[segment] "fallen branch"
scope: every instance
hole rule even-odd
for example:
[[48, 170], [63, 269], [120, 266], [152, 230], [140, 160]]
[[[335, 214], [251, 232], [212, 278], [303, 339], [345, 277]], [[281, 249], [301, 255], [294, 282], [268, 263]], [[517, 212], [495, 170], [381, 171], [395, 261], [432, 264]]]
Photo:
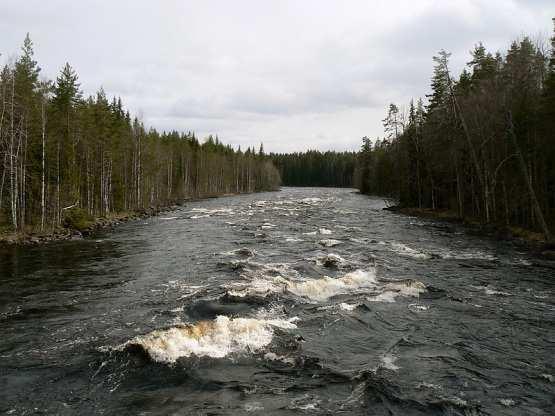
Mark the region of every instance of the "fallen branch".
[[73, 208], [79, 205], [79, 201], [76, 202], [76, 203], [67, 207], [62, 208], [62, 211]]

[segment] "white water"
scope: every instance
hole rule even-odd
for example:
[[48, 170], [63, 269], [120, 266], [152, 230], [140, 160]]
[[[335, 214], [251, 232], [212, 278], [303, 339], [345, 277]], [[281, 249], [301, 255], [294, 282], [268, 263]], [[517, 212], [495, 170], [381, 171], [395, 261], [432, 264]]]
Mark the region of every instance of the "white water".
[[400, 296], [407, 297], [418, 297], [427, 290], [425, 285], [417, 280], [408, 279], [400, 281], [387, 283], [382, 289], [383, 291], [377, 295], [367, 298], [368, 301], [379, 302], [395, 302], [396, 298]]
[[182, 325], [163, 330], [157, 330], [147, 334], [138, 336], [116, 348], [121, 350], [131, 346], [140, 346], [155, 361], [166, 363], [175, 363], [180, 357], [189, 357], [193, 355], [201, 357], [206, 356], [214, 358], [221, 358], [233, 353], [248, 352], [256, 352], [262, 349], [271, 342], [273, 335], [273, 328], [292, 329], [296, 328], [295, 317], [287, 320], [275, 319], [264, 320], [249, 318], [238, 318], [232, 319], [225, 316], [218, 316], [214, 321], [202, 321], [192, 325]]
[[339, 305], [340, 309], [347, 311], [354, 311], [359, 305], [360, 307], [360, 303], [348, 304], [350, 303], [340, 303]]
[[342, 243], [341, 241], [333, 239], [323, 239], [317, 242], [324, 247], [333, 247], [338, 245]]
[[417, 259], [429, 259], [431, 256], [425, 253], [421, 252], [406, 245], [401, 243], [395, 243], [379, 242], [379, 244], [388, 246], [393, 251], [401, 255]]
[[376, 283], [375, 269], [371, 269], [366, 271], [361, 270], [357, 270], [347, 274], [340, 278], [324, 277], [320, 279], [313, 279], [300, 282], [289, 282], [286, 289], [295, 295], [317, 301], [324, 301], [334, 296], [355, 292], [360, 289], [375, 287]]

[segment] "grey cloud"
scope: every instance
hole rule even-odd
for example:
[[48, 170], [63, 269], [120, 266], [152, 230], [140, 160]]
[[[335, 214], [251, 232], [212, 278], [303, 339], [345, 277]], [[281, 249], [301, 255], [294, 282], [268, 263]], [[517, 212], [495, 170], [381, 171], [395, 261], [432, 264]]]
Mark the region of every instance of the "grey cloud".
[[442, 47], [452, 52], [453, 72], [462, 69], [474, 44], [481, 40], [491, 50], [505, 49], [513, 38], [523, 33], [551, 32], [551, 17], [555, 16], [555, 3], [546, 1], [501, 0], [421, 1], [399, 0], [395, 2], [352, 0], [347, 3], [329, 0], [278, 0], [263, 2], [248, 0], [229, 2], [205, 0], [151, 2], [147, 0], [124, 1], [92, 0], [75, 1], [65, 0], [1, 0], [0, 5], [0, 62], [18, 50], [26, 31], [30, 32], [35, 44], [37, 58], [45, 74], [52, 79], [67, 60], [77, 69], [85, 93], [94, 93], [102, 84], [108, 95], [121, 95], [131, 112], [144, 114], [144, 122], [160, 129], [195, 130], [199, 135], [216, 134], [233, 145], [256, 146], [263, 140], [268, 151], [301, 150], [307, 148], [357, 149], [361, 136], [382, 134], [381, 120], [388, 102], [406, 104], [410, 98], [426, 95], [432, 70], [432, 56]]

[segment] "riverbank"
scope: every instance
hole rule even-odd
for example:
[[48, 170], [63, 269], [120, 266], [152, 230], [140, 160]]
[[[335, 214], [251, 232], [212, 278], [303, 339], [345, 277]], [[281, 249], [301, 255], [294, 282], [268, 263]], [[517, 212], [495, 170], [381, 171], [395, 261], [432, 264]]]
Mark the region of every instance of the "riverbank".
[[120, 224], [135, 220], [153, 217], [165, 212], [177, 209], [179, 207], [191, 202], [237, 195], [241, 193], [227, 193], [223, 194], [209, 194], [183, 200], [164, 207], [152, 207], [138, 210], [112, 213], [106, 216], [98, 217], [88, 220], [81, 226], [74, 226], [66, 225], [42, 231], [31, 229], [24, 231], [0, 233], [0, 246], [11, 246], [15, 245], [26, 246], [42, 245], [51, 242], [60, 241], [77, 240], [88, 237], [99, 231], [114, 228]]
[[393, 212], [409, 216], [429, 219], [463, 226], [466, 231], [471, 234], [483, 236], [500, 240], [508, 240], [551, 258], [555, 258], [555, 243], [546, 241], [542, 233], [515, 226], [504, 226], [493, 224], [482, 224], [477, 220], [470, 218], [460, 218], [456, 212], [447, 210], [435, 210], [427, 208], [419, 208], [392, 206], [383, 209]]
[[38, 245], [56, 241], [73, 240], [77, 240], [92, 235], [96, 232], [105, 229], [112, 228], [122, 223], [142, 218], [153, 217], [164, 210], [151, 208], [150, 209], [128, 212], [112, 213], [103, 217], [98, 217], [88, 222], [85, 227], [65, 227], [61, 226], [43, 231], [35, 230], [12, 232], [0, 234], [0, 245], [20, 245], [24, 246], [31, 245]]

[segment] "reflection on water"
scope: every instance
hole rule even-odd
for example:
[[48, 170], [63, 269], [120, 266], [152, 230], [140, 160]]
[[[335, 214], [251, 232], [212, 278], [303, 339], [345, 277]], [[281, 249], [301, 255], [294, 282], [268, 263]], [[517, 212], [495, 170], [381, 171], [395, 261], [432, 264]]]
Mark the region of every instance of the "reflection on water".
[[258, 414], [287, 415], [291, 414], [486, 415], [552, 414], [555, 370], [555, 306], [552, 276], [554, 264], [539, 260], [507, 244], [468, 236], [453, 226], [400, 216], [381, 210], [384, 202], [345, 189], [285, 188], [281, 192], [236, 196], [191, 203], [163, 216], [121, 225], [116, 231], [80, 241], [62, 242], [34, 248], [1, 248], [0, 257], [0, 411], [9, 414]]

